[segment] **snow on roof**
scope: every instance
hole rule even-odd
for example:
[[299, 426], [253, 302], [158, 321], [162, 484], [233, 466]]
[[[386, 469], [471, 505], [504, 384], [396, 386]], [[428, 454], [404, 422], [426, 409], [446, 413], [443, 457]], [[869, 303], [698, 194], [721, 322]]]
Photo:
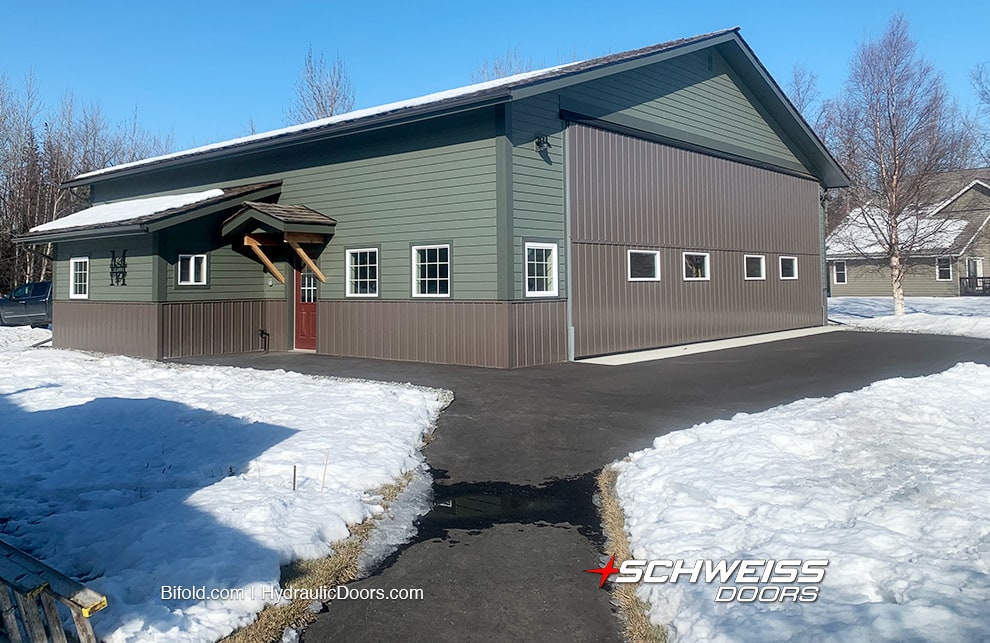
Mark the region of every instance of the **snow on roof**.
[[222, 196], [224, 192], [220, 188], [197, 192], [160, 196], [109, 203], [98, 205], [32, 228], [30, 232], [43, 232], [71, 228], [116, 223], [145, 216], [188, 205], [211, 198]]
[[185, 150], [109, 167], [79, 175], [76, 179], [90, 178], [106, 173], [153, 163], [236, 146], [247, 143], [275, 138], [289, 134], [307, 131], [419, 106], [429, 104], [499, 88], [582, 65], [585, 60], [518, 74], [511, 76], [444, 91], [429, 94], [415, 98], [357, 110], [305, 123], [219, 142]]
[[181, 151], [109, 167], [79, 175], [73, 181], [95, 177], [108, 173], [251, 143], [268, 140], [291, 134], [315, 130], [420, 106], [429, 105], [456, 98], [480, 94], [497, 89], [524, 85], [530, 82], [594, 68], [620, 61], [648, 55], [689, 43], [696, 42], [738, 31], [738, 27], [688, 37], [606, 56], [554, 66], [449, 90], [433, 93], [410, 99], [362, 109], [305, 123], [215, 143]]
[[[932, 213], [939, 211], [946, 204], [942, 202], [916, 215], [903, 217], [899, 223], [899, 236], [906, 244], [911, 246], [911, 254], [917, 255], [927, 253], [940, 254], [957, 249], [959, 238], [970, 224], [968, 220], [931, 217]], [[827, 239], [826, 248], [826, 256], [884, 256], [887, 252], [870, 227], [875, 223], [883, 224], [883, 210], [875, 206], [854, 209], [847, 218]]]

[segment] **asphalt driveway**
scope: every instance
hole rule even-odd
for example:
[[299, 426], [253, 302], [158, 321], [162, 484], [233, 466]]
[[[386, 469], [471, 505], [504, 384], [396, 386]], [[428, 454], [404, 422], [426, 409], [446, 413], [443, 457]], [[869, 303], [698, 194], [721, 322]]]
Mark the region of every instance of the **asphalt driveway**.
[[254, 354], [183, 360], [192, 363], [223, 364], [412, 383], [453, 389], [457, 399], [442, 416], [426, 455], [435, 475], [436, 510], [422, 520], [419, 537], [384, 563], [383, 570], [351, 587], [425, 589], [425, 601], [338, 601], [303, 634], [306, 641], [379, 641], [384, 640], [461, 641], [481, 640], [586, 641], [620, 640], [620, 626], [606, 592], [597, 588], [597, 577], [581, 571], [598, 565], [603, 540], [592, 499], [595, 471], [630, 452], [650, 446], [656, 436], [741, 412], [755, 412], [808, 397], [821, 397], [857, 389], [883, 378], [920, 376], [941, 371], [963, 360], [990, 364], [990, 341], [930, 335], [837, 332], [791, 340], [619, 367], [572, 363], [508, 371], [328, 357], [305, 353]]

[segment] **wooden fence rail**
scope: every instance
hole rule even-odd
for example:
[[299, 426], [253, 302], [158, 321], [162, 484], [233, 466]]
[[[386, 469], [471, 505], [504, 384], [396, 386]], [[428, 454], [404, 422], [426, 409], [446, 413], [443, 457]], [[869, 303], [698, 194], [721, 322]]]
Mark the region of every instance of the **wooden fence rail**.
[[51, 641], [55, 643], [67, 643], [67, 639], [58, 610], [58, 602], [69, 610], [75, 626], [75, 635], [81, 643], [97, 643], [89, 619], [91, 615], [107, 606], [106, 598], [36, 559], [0, 540], [0, 631], [13, 643], [38, 643]]

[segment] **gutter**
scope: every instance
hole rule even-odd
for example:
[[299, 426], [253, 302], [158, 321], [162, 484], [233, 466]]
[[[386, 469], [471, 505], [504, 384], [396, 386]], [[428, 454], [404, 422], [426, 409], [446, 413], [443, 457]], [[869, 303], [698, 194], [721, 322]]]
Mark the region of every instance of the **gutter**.
[[131, 225], [115, 226], [100, 228], [91, 228], [74, 230], [55, 230], [24, 234], [12, 238], [15, 243], [35, 244], [40, 243], [70, 241], [91, 238], [104, 238], [141, 235], [149, 232], [147, 224], [132, 224]]

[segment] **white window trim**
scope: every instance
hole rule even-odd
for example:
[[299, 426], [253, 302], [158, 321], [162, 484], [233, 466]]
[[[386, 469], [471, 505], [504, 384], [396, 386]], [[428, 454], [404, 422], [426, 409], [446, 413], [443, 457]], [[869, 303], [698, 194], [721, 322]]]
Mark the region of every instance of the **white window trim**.
[[[711, 270], [710, 253], [702, 252], [682, 252], [682, 276], [684, 281], [710, 281], [711, 275]], [[705, 257], [705, 277], [688, 277], [686, 271], [686, 258], [688, 255]]]
[[[556, 297], [559, 293], [558, 243], [525, 242], [523, 252], [524, 278], [524, 289], [526, 297]], [[528, 252], [530, 248], [537, 249], [548, 249], [552, 251], [551, 257], [552, 263], [552, 273], [551, 277], [552, 289], [544, 291], [528, 291], [530, 275], [529, 272]]]
[[[89, 257], [74, 257], [69, 259], [69, 299], [89, 299], [90, 273], [90, 261]], [[83, 262], [86, 266], [86, 277], [85, 288], [86, 292], [82, 294], [75, 293], [75, 266]]]
[[[661, 280], [660, 265], [659, 256], [660, 258], [660, 250], [636, 249], [628, 249], [627, 254], [627, 280], [631, 282], [652, 282]], [[631, 256], [633, 253], [642, 254], [653, 254], [655, 277], [633, 277], [631, 273]]]
[[[176, 284], [182, 286], [204, 286], [208, 285], [208, 262], [207, 255], [203, 253], [180, 253], [176, 265]], [[181, 265], [183, 258], [188, 258], [191, 260], [190, 271], [190, 280], [183, 281], [181, 278]], [[195, 281], [195, 260], [201, 256], [203, 260], [203, 281]]]
[[[935, 280], [939, 282], [949, 282], [953, 281], [953, 262], [951, 257], [935, 257]], [[941, 279], [939, 276], [939, 259], [944, 259], [948, 260], [949, 270], [949, 277], [946, 279]]]
[[[364, 298], [375, 298], [379, 297], [380, 287], [380, 250], [376, 247], [370, 248], [347, 249], [345, 252], [345, 288], [347, 297]], [[352, 255], [361, 252], [372, 252], [376, 253], [375, 258], [376, 276], [374, 281], [375, 285], [375, 293], [358, 293], [352, 292], [351, 259]], [[413, 257], [415, 264], [415, 253]]]
[[[766, 281], [766, 259], [765, 255], [757, 254], [746, 254], [744, 257], [744, 262], [743, 271], [745, 280], [759, 280]], [[747, 276], [747, 263], [749, 258], [756, 258], [760, 259], [760, 276], [754, 277]]]
[[[798, 261], [796, 256], [780, 256], [778, 263], [778, 272], [780, 280], [796, 280], [799, 278]], [[785, 260], [789, 260], [793, 261], [794, 269], [794, 275], [790, 277], [783, 276], [783, 264]]]
[[[833, 274], [833, 282], [837, 285], [843, 285], [847, 284], [848, 280], [848, 266], [846, 261], [835, 261], [832, 266]], [[839, 282], [838, 275], [837, 265], [842, 264], [844, 268], [842, 272], [843, 276], [843, 280]]]
[[[450, 244], [428, 244], [424, 245], [415, 245], [411, 247], [411, 269], [412, 273], [411, 286], [411, 295], [415, 298], [449, 298], [452, 284], [452, 256]], [[443, 294], [436, 293], [419, 293], [418, 288], [417, 251], [425, 249], [434, 249], [446, 248], [448, 255], [448, 275], [447, 279], [448, 287], [448, 292]]]

